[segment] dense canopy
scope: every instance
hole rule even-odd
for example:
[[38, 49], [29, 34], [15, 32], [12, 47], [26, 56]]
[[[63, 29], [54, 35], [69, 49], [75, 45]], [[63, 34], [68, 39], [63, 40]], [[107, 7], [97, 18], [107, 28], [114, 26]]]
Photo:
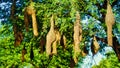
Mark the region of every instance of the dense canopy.
[[[119, 67], [120, 65], [119, 60], [120, 62], [120, 1], [118, 0], [1, 0], [0, 3], [0, 68], [8, 67], [9, 68], [33, 67], [34, 68], [71, 68], [76, 67], [85, 68], [112, 68]], [[98, 56], [99, 56], [98, 59], [100, 59], [100, 55], [97, 54], [102, 54], [102, 57], [105, 57], [99, 64], [98, 60], [94, 58]], [[84, 59], [89, 58], [87, 57], [92, 57], [88, 59], [90, 60], [84, 62]], [[107, 52], [106, 48], [108, 47], [112, 48]]]

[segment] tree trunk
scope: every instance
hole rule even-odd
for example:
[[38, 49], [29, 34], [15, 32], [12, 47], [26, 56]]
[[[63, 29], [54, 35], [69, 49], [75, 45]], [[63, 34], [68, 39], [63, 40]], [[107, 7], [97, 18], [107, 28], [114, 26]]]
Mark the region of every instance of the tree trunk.
[[22, 32], [16, 22], [17, 22], [17, 17], [15, 15], [16, 11], [15, 13], [16, 7], [16, 0], [13, 0], [13, 3], [11, 7], [11, 13], [10, 17], [13, 24], [13, 28], [15, 40], [14, 45], [15, 47], [21, 44], [22, 40], [23, 40], [23, 36]]

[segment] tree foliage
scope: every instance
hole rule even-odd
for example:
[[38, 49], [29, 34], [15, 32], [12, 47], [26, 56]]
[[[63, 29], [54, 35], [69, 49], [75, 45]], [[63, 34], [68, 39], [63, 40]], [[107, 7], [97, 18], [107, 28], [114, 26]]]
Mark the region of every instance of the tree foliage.
[[[82, 36], [83, 37], [79, 46], [82, 51], [83, 49], [83, 52], [88, 51], [86, 42], [88, 43], [89, 38], [93, 38], [93, 35], [100, 36], [98, 37], [105, 38], [106, 36], [106, 30], [105, 21], [106, 7], [104, 6], [107, 6], [106, 0], [60, 0], [33, 0], [33, 2], [31, 2], [27, 0], [21, 1], [22, 0], [18, 1], [16, 0], [16, 7], [14, 10], [16, 11], [10, 12], [16, 17], [13, 17], [13, 21], [12, 22], [10, 18], [7, 18], [7, 21], [1, 21], [2, 25], [0, 28], [0, 67], [19, 67], [33, 67], [44, 68], [48, 67], [49, 68], [53, 67], [68, 68], [74, 63], [73, 60], [73, 53], [74, 55], [73, 47], [73, 43], [74, 23], [76, 21], [76, 17], [75, 15], [77, 10], [79, 13], [81, 18]], [[47, 57], [46, 54], [45, 49], [47, 32], [48, 33], [50, 29], [50, 19], [53, 14], [55, 15], [54, 18], [54, 24], [57, 29], [62, 36], [64, 41], [63, 43], [65, 44], [64, 49], [63, 51], [63, 47], [59, 44], [57, 44], [57, 54], [52, 56], [53, 57]], [[24, 37], [21, 42], [19, 46], [15, 47], [14, 46], [14, 42], [16, 39], [14, 36], [14, 30], [13, 31], [14, 24], [17, 24], [18, 28], [17, 26], [18, 29], [14, 29], [17, 30], [17, 32], [19, 28], [21, 32], [22, 32]], [[32, 28], [32, 17], [28, 16], [24, 13], [26, 11], [26, 7], [30, 5], [36, 10], [33, 16], [35, 17], [36, 15], [36, 22], [33, 23], [37, 23], [37, 28], [35, 28], [33, 29], [34, 25]], [[118, 9], [119, 11], [120, 7], [117, 7], [113, 9], [114, 14], [116, 18], [115, 24], [113, 28], [113, 29], [118, 31], [117, 34], [119, 34], [120, 32], [120, 23]], [[111, 4], [113, 8], [117, 3], [119, 1], [114, 0], [110, 0], [110, 4]], [[36, 29], [37, 29], [38, 35], [36, 38], [33, 33], [34, 32], [34, 29]], [[84, 24], [82, 20], [85, 20], [85, 17], [87, 17], [87, 20]], [[81, 60], [82, 56], [83, 55], [79, 55], [80, 58], [78, 58], [79, 62]], [[107, 59], [109, 60], [107, 61], [105, 61], [109, 65], [109, 62], [108, 61], [114, 61], [114, 59], [112, 60]], [[28, 17], [28, 20], [24, 20], [26, 16]], [[24, 22], [27, 21], [27, 23], [29, 19], [29, 24]], [[2, 14], [6, 16], [6, 14], [4, 13]], [[112, 59], [114, 57], [113, 55]], [[33, 52], [32, 54], [30, 53]], [[104, 62], [104, 60], [102, 61], [103, 62]], [[24, 58], [23, 57], [24, 54]]]
[[110, 52], [106, 54], [107, 58], [103, 59], [99, 64], [100, 65], [96, 65], [91, 68], [119, 68], [120, 66], [120, 64], [117, 57], [116, 56], [114, 52]]

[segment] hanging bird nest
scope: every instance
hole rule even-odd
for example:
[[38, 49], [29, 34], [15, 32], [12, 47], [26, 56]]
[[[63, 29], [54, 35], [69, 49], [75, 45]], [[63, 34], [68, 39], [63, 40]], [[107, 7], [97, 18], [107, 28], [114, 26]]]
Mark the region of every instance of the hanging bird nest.
[[105, 22], [107, 26], [107, 34], [108, 38], [107, 36], [108, 44], [110, 46], [112, 46], [113, 43], [112, 38], [112, 27], [114, 24], [115, 23], [114, 14], [113, 14], [111, 5], [110, 5], [108, 0], [107, 1], [107, 11], [105, 19]]

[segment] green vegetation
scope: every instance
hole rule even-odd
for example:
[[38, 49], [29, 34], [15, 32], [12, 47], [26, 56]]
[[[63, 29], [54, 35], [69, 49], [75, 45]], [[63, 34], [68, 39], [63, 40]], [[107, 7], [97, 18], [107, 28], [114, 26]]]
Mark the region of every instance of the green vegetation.
[[92, 67], [94, 68], [119, 68], [120, 66], [120, 64], [118, 59], [114, 52], [110, 52], [106, 54], [107, 58], [103, 59], [99, 64], [100, 65], [96, 65]]
[[[21, 68], [25, 67], [30, 68], [69, 68], [73, 60], [73, 43], [74, 43], [73, 39], [73, 35], [74, 31], [73, 32], [74, 25], [75, 19], [76, 21], [76, 17], [75, 15], [76, 11], [79, 11], [81, 18], [81, 23], [82, 22], [82, 20], [85, 20], [85, 16], [87, 16], [89, 18], [87, 22], [89, 23], [82, 23], [81, 24], [82, 26], [83, 31], [82, 34], [83, 38], [80, 44], [81, 51], [82, 49], [83, 51], [83, 47], [86, 46], [85, 42], [89, 43], [88, 39], [89, 40], [94, 35], [98, 35], [103, 38], [106, 36], [106, 27], [104, 17], [105, 19], [106, 8], [103, 8], [105, 4], [104, 1], [104, 0], [71, 0], [35, 0], [32, 4], [36, 10], [36, 17], [38, 29], [38, 32], [39, 34], [36, 38], [33, 34], [32, 21], [30, 16], [29, 23], [29, 30], [30, 31], [26, 32], [24, 20], [24, 15], [25, 7], [29, 5], [31, 3], [27, 0], [24, 0], [24, 4], [23, 2], [20, 7], [18, 4], [16, 9], [15, 16], [17, 18], [13, 18], [15, 19], [11, 21], [11, 20], [12, 19], [8, 18], [7, 22], [0, 22], [2, 25], [2, 27], [0, 23], [0, 68]], [[57, 27], [60, 33], [65, 35], [67, 40], [66, 45], [66, 50], [63, 50], [63, 47], [59, 44], [57, 44], [57, 55], [53, 55], [52, 57], [47, 57], [46, 54], [45, 49], [43, 53], [39, 52], [41, 51], [40, 45], [41, 43], [40, 41], [42, 37], [45, 41], [46, 40], [46, 36], [50, 28], [50, 19], [52, 14], [56, 15], [55, 16], [55, 27]], [[116, 56], [115, 57], [115, 53], [112, 52], [112, 53], [107, 54], [107, 59], [102, 60], [100, 64], [93, 67], [94, 68], [118, 68], [120, 65]], [[14, 46], [15, 39], [14, 35], [13, 26], [15, 24], [17, 24], [19, 29], [22, 31], [24, 39], [23, 39], [21, 44], [19, 46], [15, 47]], [[119, 34], [120, 32], [120, 22], [119, 18], [118, 11], [120, 8], [120, 7], [116, 7], [118, 8], [113, 8], [114, 14], [115, 14], [116, 22], [113, 28], [118, 30], [117, 34]], [[24, 45], [27, 52], [26, 53], [24, 56], [25, 58], [24, 62], [22, 62], [22, 50], [24, 47]], [[117, 2], [116, 0], [110, 0], [110, 4], [114, 6], [118, 3]], [[33, 47], [33, 51], [34, 57], [31, 61], [30, 57], [31, 51], [31, 47]], [[84, 57], [80, 55], [79, 56], [79, 61], [77, 62], [81, 62]], [[77, 63], [76, 65], [73, 67], [77, 67]], [[101, 4], [104, 4], [104, 5], [101, 6]], [[100, 22], [102, 23], [98, 23], [98, 21]], [[116, 34], [112, 35], [115, 36], [115, 35]], [[99, 27], [100, 25], [100, 29]]]

